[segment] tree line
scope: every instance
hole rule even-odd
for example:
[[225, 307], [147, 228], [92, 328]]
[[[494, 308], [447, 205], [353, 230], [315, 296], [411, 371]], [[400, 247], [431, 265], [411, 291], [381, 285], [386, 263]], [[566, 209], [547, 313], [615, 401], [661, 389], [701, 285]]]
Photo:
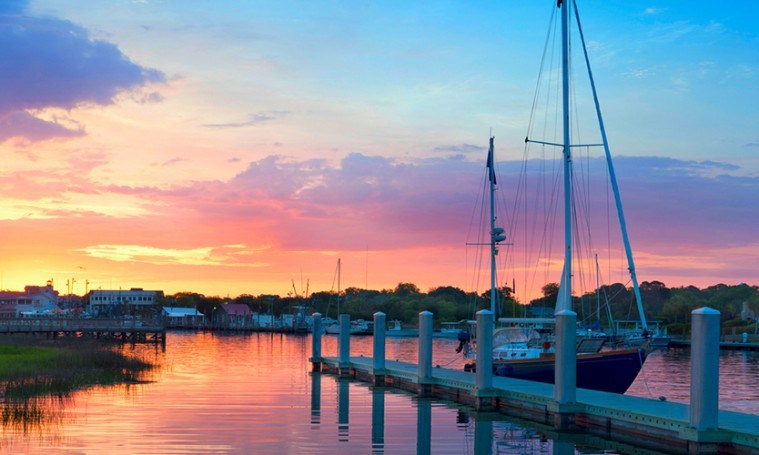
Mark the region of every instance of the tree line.
[[[212, 316], [222, 304], [235, 303], [247, 305], [253, 312], [266, 313], [275, 315], [292, 314], [300, 309], [308, 313], [319, 312], [326, 317], [336, 318], [338, 312], [349, 314], [352, 319], [371, 319], [374, 313], [380, 311], [386, 314], [388, 320], [399, 320], [407, 324], [415, 324], [421, 311], [431, 311], [437, 322], [449, 322], [473, 319], [477, 310], [490, 308], [490, 290], [479, 294], [451, 286], [434, 287], [424, 292], [412, 283], [399, 283], [394, 289], [374, 290], [349, 287], [339, 295], [334, 292], [316, 292], [306, 296], [289, 296], [244, 294], [234, 298], [209, 297], [199, 293], [185, 292], [164, 296], [159, 303], [164, 306], [194, 307], [207, 316]], [[739, 324], [744, 303], [759, 318], [759, 287], [744, 284], [734, 285], [719, 284], [702, 289], [692, 286], [670, 288], [660, 281], [642, 282], [640, 288], [645, 313], [647, 320], [657, 320], [677, 332], [690, 325], [691, 310], [706, 306], [720, 311], [723, 324]], [[640, 320], [633, 291], [620, 283], [600, 287], [599, 291], [573, 297], [573, 306], [582, 324], [609, 327], [609, 321]], [[558, 294], [558, 283], [549, 283], [542, 288], [543, 296], [523, 304], [514, 298], [512, 289], [506, 286], [496, 289], [498, 317], [529, 317], [550, 315]]]

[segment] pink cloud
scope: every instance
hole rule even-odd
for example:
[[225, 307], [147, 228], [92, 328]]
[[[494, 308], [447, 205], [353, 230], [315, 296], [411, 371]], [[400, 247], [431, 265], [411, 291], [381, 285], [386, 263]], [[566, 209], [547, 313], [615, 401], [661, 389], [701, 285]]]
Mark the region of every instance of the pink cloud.
[[[356, 263], [368, 248], [375, 263], [387, 269], [374, 273], [373, 284], [390, 287], [396, 281], [417, 281], [422, 287], [448, 284], [465, 285], [456, 279], [464, 272], [464, 250], [474, 205], [482, 201], [477, 193], [486, 173], [484, 163], [448, 157], [404, 162], [390, 158], [352, 154], [335, 163], [320, 159], [297, 160], [274, 155], [251, 163], [247, 169], [228, 181], [198, 181], [168, 188], [100, 185], [88, 170], [75, 177], [67, 169], [59, 175], [17, 176], [0, 181], [4, 194], [31, 192], [38, 198], [53, 196], [72, 200], [89, 195], [96, 201], [126, 200], [142, 208], [132, 215], [114, 217], [73, 203], [49, 208], [44, 215], [57, 219], [37, 220], [25, 219], [3, 224], [4, 232], [20, 246], [52, 237], [63, 254], [77, 254], [100, 245], [118, 251], [121, 246], [137, 246], [182, 254], [243, 244], [236, 260], [269, 265], [255, 269], [256, 280], [290, 281], [296, 261], [306, 260], [310, 267], [329, 269], [327, 252], [354, 253]], [[708, 163], [691, 163], [654, 158], [619, 158], [617, 167], [641, 281], [659, 279], [672, 286], [710, 279], [704, 285], [735, 279], [749, 282], [756, 259], [755, 222], [759, 217], [752, 195], [757, 194], [758, 178], [731, 176], [739, 170]], [[515, 246], [501, 248], [504, 259], [511, 254], [515, 264], [522, 264], [525, 245], [539, 245], [524, 237], [525, 225], [508, 223], [515, 215], [507, 211], [500, 219]], [[510, 199], [519, 194], [515, 189], [521, 162], [498, 162], [500, 195]], [[590, 192], [587, 204], [595, 210], [606, 205], [606, 192]], [[604, 232], [594, 234], [598, 249], [605, 249]], [[553, 252], [561, 252], [561, 236], [554, 232]], [[95, 169], [100, 158], [81, 156]], [[538, 161], [529, 166], [539, 175]], [[502, 204], [511, 210], [513, 200]], [[721, 257], [731, 251], [732, 260]], [[244, 281], [246, 272], [236, 272]]]

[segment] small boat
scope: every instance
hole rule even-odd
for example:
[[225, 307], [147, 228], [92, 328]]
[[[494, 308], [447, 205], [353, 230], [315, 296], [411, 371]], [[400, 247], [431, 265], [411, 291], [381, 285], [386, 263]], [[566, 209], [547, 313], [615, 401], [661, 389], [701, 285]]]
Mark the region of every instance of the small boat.
[[459, 339], [462, 332], [467, 332], [460, 327], [463, 321], [458, 322], [441, 322], [441, 329], [433, 331], [433, 338]]
[[418, 337], [418, 329], [403, 329], [399, 320], [394, 320], [389, 322], [389, 326], [385, 333], [387, 337]]
[[[350, 321], [350, 335], [365, 335], [372, 334], [374, 324], [373, 322], [360, 319]], [[324, 325], [324, 332], [327, 334], [340, 334], [340, 326], [339, 321], [330, 318], [330, 323]], [[340, 295], [341, 259], [338, 257], [337, 266], [337, 314], [340, 315]]]
[[[367, 321], [363, 319], [359, 319], [350, 321], [350, 335], [368, 335], [373, 333], [373, 322]], [[334, 322], [324, 328], [326, 334], [340, 334], [340, 327], [339, 322]]]

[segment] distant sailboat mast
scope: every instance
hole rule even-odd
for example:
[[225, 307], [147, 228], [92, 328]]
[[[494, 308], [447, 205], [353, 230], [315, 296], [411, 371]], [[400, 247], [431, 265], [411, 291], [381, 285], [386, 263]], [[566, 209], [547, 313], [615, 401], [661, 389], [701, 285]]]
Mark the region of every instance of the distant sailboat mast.
[[337, 267], [337, 311], [338, 317], [339, 319], [340, 311], [340, 289], [341, 267], [341, 258], [338, 258]]

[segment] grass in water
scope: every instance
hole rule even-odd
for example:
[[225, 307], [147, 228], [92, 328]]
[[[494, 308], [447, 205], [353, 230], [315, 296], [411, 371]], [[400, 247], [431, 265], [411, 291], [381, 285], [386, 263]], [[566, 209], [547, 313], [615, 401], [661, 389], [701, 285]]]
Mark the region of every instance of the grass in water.
[[105, 385], [138, 381], [144, 373], [152, 369], [153, 365], [144, 361], [121, 353], [120, 346], [87, 339], [59, 340], [51, 342], [30, 337], [9, 337], [0, 341], [0, 361], [0, 390], [6, 402], [36, 396], [48, 395], [61, 397], [69, 394], [73, 391], [96, 385]]

